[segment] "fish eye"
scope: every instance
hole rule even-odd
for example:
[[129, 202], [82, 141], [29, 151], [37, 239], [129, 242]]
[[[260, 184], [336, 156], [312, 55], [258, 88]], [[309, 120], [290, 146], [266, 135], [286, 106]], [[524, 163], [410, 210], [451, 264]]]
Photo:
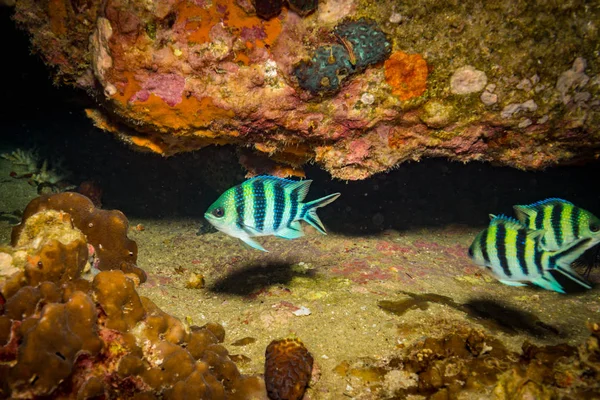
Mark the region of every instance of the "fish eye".
[[218, 207], [212, 211], [212, 215], [218, 218], [220, 218], [224, 216], [224, 209], [222, 207]]
[[473, 247], [471, 247], [473, 246], [469, 247], [468, 252], [469, 257], [471, 257], [471, 259], [474, 255]]
[[596, 232], [600, 231], [600, 223], [594, 222], [592, 222], [589, 227], [590, 231], [595, 233]]

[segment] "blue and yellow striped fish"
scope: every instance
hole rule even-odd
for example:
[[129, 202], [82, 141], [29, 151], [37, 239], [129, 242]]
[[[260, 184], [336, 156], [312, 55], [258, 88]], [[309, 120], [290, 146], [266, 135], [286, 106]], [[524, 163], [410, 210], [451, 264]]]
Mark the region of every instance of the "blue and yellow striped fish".
[[539, 241], [543, 234], [543, 230], [530, 230], [518, 221], [512, 218], [501, 215], [493, 217], [488, 228], [478, 234], [469, 249], [469, 255], [478, 265], [488, 268], [495, 277], [502, 283], [512, 286], [524, 286], [526, 281], [548, 290], [565, 293], [564, 289], [549, 271], [558, 272], [581, 286], [590, 290], [591, 286], [571, 269], [570, 264], [596, 243], [588, 238], [577, 240], [567, 247], [558, 251], [545, 251], [538, 246]]
[[570, 245], [575, 241], [580, 239], [589, 238], [597, 243], [600, 242], [600, 220], [590, 212], [576, 206], [570, 202], [557, 198], [551, 198], [528, 205], [517, 205], [513, 207], [519, 221], [529, 229], [534, 230], [543, 230], [544, 233], [540, 241], [540, 245], [543, 250], [556, 251]]
[[309, 190], [311, 180], [296, 181], [270, 176], [259, 176], [248, 180], [241, 184], [227, 190], [210, 206], [205, 214], [205, 218], [217, 229], [229, 235], [240, 239], [255, 249], [266, 251], [253, 237], [273, 235], [288, 239], [298, 238], [304, 235], [300, 220], [304, 220], [318, 230], [321, 234], [326, 234], [324, 227], [316, 213], [316, 209], [332, 202], [339, 197], [341, 193], [335, 193], [307, 203], [302, 203]]

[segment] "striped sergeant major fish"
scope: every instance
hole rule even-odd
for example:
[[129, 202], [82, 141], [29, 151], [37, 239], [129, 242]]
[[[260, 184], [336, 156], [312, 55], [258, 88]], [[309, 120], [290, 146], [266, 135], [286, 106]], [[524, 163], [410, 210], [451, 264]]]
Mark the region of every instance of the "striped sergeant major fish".
[[540, 241], [540, 245], [543, 250], [556, 251], [568, 246], [577, 240], [587, 238], [591, 238], [597, 242], [600, 241], [600, 220], [590, 212], [576, 206], [570, 202], [557, 198], [550, 198], [528, 205], [517, 205], [513, 207], [519, 221], [529, 229], [534, 230], [543, 230], [544, 233]]
[[544, 233], [543, 230], [529, 230], [518, 221], [512, 218], [501, 215], [493, 217], [488, 228], [478, 234], [469, 249], [469, 255], [475, 263], [488, 269], [501, 283], [512, 286], [526, 286], [526, 281], [548, 290], [565, 293], [564, 288], [549, 271], [554, 271], [563, 275], [584, 288], [590, 289], [591, 287], [587, 282], [571, 269], [570, 264], [596, 243], [589, 238], [581, 239], [574, 242], [568, 247], [557, 251], [546, 251], [540, 248], [538, 243]]
[[294, 239], [304, 235], [300, 221], [303, 220], [314, 227], [322, 234], [326, 234], [324, 227], [316, 213], [316, 209], [331, 203], [339, 197], [340, 193], [331, 194], [322, 198], [305, 203], [303, 202], [310, 188], [311, 180], [296, 181], [270, 176], [257, 176], [227, 190], [210, 206], [205, 214], [205, 218], [217, 229], [229, 235], [240, 239], [255, 249], [266, 251], [253, 237], [272, 235], [288, 239]]

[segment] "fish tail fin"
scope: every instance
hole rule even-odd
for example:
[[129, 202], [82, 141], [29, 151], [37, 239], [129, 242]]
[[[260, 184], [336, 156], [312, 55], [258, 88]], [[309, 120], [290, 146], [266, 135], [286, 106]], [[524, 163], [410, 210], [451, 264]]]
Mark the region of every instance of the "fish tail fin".
[[572, 245], [565, 249], [557, 251], [551, 256], [551, 264], [570, 270], [570, 265], [582, 255], [584, 252], [595, 244], [590, 237], [576, 242]]
[[565, 291], [561, 284], [549, 273], [545, 273], [540, 277], [530, 282], [544, 289], [560, 293], [565, 294]]
[[300, 219], [302, 219], [311, 225], [321, 233], [326, 234], [325, 228], [316, 213], [316, 209], [322, 207], [331, 203], [337, 199], [341, 194], [339, 193], [334, 193], [327, 196], [312, 201], [304, 204]]
[[566, 268], [561, 266], [557, 266], [556, 268], [550, 271], [555, 271], [559, 273], [563, 276], [569, 279], [573, 282], [582, 287], [587, 289], [591, 289], [592, 287], [585, 279], [581, 277], [574, 271], [569, 267]]
[[596, 243], [589, 238], [587, 238], [579, 241], [567, 248], [556, 252], [551, 256], [550, 265], [547, 271], [550, 273], [556, 273], [559, 278], [564, 277], [583, 288], [591, 289], [591, 285], [583, 278], [578, 275], [570, 266], [575, 261], [588, 249]]

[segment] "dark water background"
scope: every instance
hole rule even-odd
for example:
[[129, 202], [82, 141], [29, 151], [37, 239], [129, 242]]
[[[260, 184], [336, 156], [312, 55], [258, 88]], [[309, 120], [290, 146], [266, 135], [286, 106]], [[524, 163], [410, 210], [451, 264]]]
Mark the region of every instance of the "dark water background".
[[[110, 134], [94, 128], [83, 112], [85, 107], [94, 105], [94, 100], [71, 88], [53, 86], [49, 71], [37, 56], [30, 55], [28, 39], [23, 32], [16, 30], [10, 18], [11, 9], [0, 8], [0, 27], [2, 54], [11, 56], [0, 63], [2, 70], [2, 106], [0, 110], [0, 152], [19, 147], [25, 149], [36, 146], [46, 159], [63, 158], [66, 168], [73, 172], [71, 183], [94, 179], [102, 188], [104, 208], [121, 210], [130, 217], [164, 218], [175, 217], [201, 221], [204, 211], [219, 195], [215, 182], [239, 183], [244, 172], [239, 166], [234, 148], [213, 148], [167, 158], [152, 154], [135, 152], [118, 141]], [[356, 182], [332, 181], [327, 173], [314, 166], [306, 166], [306, 176], [314, 181], [308, 200], [336, 191], [343, 193], [339, 200], [318, 212], [330, 231], [354, 235], [374, 233], [390, 228], [400, 230], [461, 224], [482, 226], [488, 223], [488, 213], [511, 213], [513, 204], [524, 204], [550, 197], [562, 197], [600, 216], [600, 163], [577, 166], [551, 168], [543, 172], [526, 172], [479, 163], [462, 164], [439, 159], [431, 159], [420, 162], [404, 164], [391, 172]]]

